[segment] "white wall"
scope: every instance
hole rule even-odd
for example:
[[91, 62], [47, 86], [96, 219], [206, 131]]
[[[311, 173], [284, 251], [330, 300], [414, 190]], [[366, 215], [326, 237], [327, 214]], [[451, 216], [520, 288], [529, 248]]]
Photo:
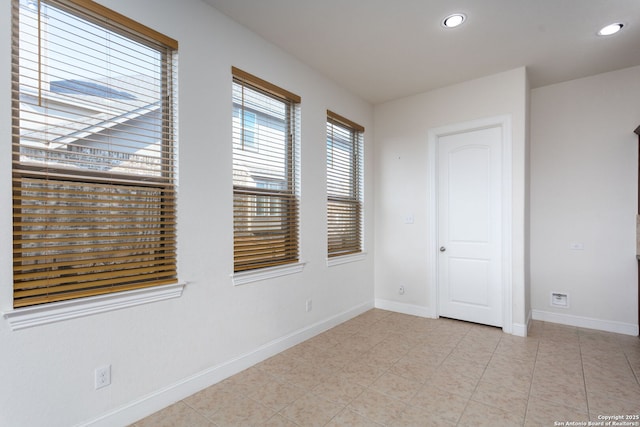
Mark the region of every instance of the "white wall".
[[[631, 334], [638, 334], [636, 239], [637, 180], [638, 138], [633, 132], [640, 122], [640, 66], [532, 90], [531, 117], [531, 296], [534, 318]], [[569, 307], [565, 309], [550, 307], [550, 292], [569, 293]], [[583, 244], [584, 250], [570, 250], [570, 243]]]
[[[179, 41], [179, 135], [180, 157], [179, 221], [179, 277], [188, 283], [181, 298], [12, 332], [4, 318], [0, 320], [0, 426], [68, 426], [94, 421], [99, 425], [126, 424], [270, 354], [373, 305], [373, 205], [372, 176], [373, 108], [198, 0], [140, 0], [133, 2], [105, 0], [99, 2]], [[301, 258], [308, 263], [302, 273], [236, 287], [231, 282], [232, 268], [231, 71], [233, 65], [302, 96], [302, 150]], [[325, 130], [326, 108], [365, 126], [365, 229], [367, 256], [363, 261], [328, 268], [326, 264], [325, 189]], [[0, 285], [0, 310], [10, 310], [12, 300], [10, 153], [10, 0], [0, 4], [0, 132], [3, 141], [0, 159]], [[112, 386], [94, 391], [93, 373], [96, 366], [112, 364]], [[305, 312], [305, 300], [313, 298], [313, 311]]]
[[[513, 189], [512, 249], [513, 315], [514, 330], [526, 334], [527, 304], [525, 262], [526, 228], [525, 203], [526, 199], [527, 87], [526, 69], [521, 68], [375, 106], [376, 146], [375, 156], [376, 220], [375, 295], [379, 306], [427, 316], [435, 315], [429, 309], [433, 296], [429, 294], [431, 265], [428, 256], [429, 220], [434, 211], [428, 200], [429, 181], [427, 146], [429, 129], [493, 116], [510, 115], [512, 123]], [[414, 224], [404, 224], [403, 217], [408, 214], [414, 215]], [[400, 285], [406, 287], [404, 296], [397, 293]]]

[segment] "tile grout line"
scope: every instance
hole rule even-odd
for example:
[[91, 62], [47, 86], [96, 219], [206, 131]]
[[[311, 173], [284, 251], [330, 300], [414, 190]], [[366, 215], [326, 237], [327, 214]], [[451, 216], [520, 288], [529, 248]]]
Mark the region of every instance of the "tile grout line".
[[[617, 342], [624, 355], [628, 365], [636, 380], [636, 382], [640, 387], [640, 369], [637, 373], [636, 371], [633, 367], [630, 360], [626, 350], [621, 344], [620, 342], [620, 338], [618, 338]], [[640, 337], [637, 338], [640, 340]]]
[[[495, 347], [492, 354], [484, 368], [481, 375], [476, 384], [459, 416], [455, 426], [459, 426], [463, 416], [469, 405], [472, 400], [473, 396], [475, 393], [481, 380], [485, 373], [495, 353]], [[453, 352], [453, 349], [458, 348], [463, 339], [468, 335], [472, 328], [469, 329], [458, 342], [454, 348], [452, 349], [450, 353]], [[502, 339], [501, 336], [499, 343]], [[496, 347], [497, 349], [497, 344]]]
[[540, 347], [540, 339], [537, 339], [536, 351], [535, 353], [534, 366], [531, 375], [531, 379], [528, 392], [527, 399], [527, 406], [525, 411], [525, 415], [523, 425], [526, 425], [527, 417], [529, 413], [529, 407], [531, 400], [531, 392], [533, 387], [533, 383], [535, 376], [536, 370], [538, 363], [538, 358]]
[[582, 376], [584, 387], [585, 397], [587, 408], [587, 416], [590, 421], [591, 419], [591, 415], [589, 399], [589, 395], [587, 389], [587, 382], [585, 374], [585, 365], [583, 355], [582, 342], [579, 328], [577, 332], [578, 336], [578, 340], [579, 346], [578, 346], [580, 353], [581, 368], [582, 372]]

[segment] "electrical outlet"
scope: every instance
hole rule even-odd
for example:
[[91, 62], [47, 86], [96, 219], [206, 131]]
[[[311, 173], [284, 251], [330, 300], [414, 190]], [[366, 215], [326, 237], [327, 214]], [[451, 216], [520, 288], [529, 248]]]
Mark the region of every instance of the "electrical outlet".
[[107, 365], [99, 368], [96, 368], [95, 373], [95, 390], [111, 385], [111, 365]]
[[310, 299], [306, 301], [306, 312], [308, 312], [312, 311], [312, 300]]
[[398, 292], [400, 295], [404, 295], [405, 291], [405, 289], [404, 285], [401, 285], [399, 288]]

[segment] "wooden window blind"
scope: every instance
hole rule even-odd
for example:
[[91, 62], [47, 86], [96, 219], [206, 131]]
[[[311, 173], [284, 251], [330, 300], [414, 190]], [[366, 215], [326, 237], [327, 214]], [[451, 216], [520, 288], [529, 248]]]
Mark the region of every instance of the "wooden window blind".
[[177, 282], [176, 251], [176, 80], [177, 42], [89, 0], [12, 0], [12, 152], [14, 303], [15, 308]]
[[327, 202], [328, 252], [329, 257], [358, 253], [362, 251], [362, 215], [363, 135], [364, 131], [363, 127], [331, 111], [327, 111], [327, 188], [328, 198]]
[[234, 200], [234, 271], [238, 272], [298, 262], [298, 186], [298, 149], [299, 109], [300, 97], [234, 67], [232, 71], [233, 79], [233, 178]]

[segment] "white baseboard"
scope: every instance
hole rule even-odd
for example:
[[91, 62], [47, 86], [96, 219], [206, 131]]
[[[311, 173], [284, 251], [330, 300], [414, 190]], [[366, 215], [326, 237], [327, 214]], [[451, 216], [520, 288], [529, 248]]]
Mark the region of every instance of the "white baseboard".
[[413, 315], [421, 317], [430, 318], [436, 318], [428, 307], [420, 306], [381, 299], [375, 299], [375, 307], [380, 309], [387, 310], [404, 314]]
[[514, 323], [513, 322], [511, 334], [517, 336], [522, 337], [526, 337], [527, 335], [528, 328], [527, 324], [522, 324]]
[[140, 419], [156, 412], [205, 388], [217, 383], [291, 347], [315, 336], [356, 316], [374, 307], [373, 300], [354, 307], [344, 312], [299, 330], [268, 343], [250, 352], [218, 365], [214, 366], [154, 392], [128, 404], [88, 421], [79, 424], [79, 426], [104, 427], [118, 425], [129, 425]]
[[525, 337], [528, 335], [528, 331], [531, 321], [532, 317], [532, 313], [530, 310], [529, 312], [526, 319], [524, 324], [514, 323], [512, 325], [512, 334], [516, 336]]
[[[382, 309], [405, 314], [428, 318], [436, 318], [429, 307], [420, 306], [381, 299], [375, 299], [375, 307]], [[512, 330], [508, 333], [518, 336], [527, 337], [528, 325], [532, 315], [530, 313], [526, 324], [512, 323]]]
[[637, 325], [614, 321], [564, 314], [539, 310], [532, 310], [532, 319], [537, 320], [566, 325], [617, 333], [634, 336], [639, 335], [639, 329]]

